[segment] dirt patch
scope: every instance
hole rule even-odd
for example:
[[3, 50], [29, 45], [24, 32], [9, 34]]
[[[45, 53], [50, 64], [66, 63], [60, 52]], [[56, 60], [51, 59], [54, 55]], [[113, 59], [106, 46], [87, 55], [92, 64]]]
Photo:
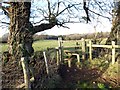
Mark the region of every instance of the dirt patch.
[[68, 67], [64, 65], [60, 67], [62, 68], [59, 69], [59, 73], [62, 78], [67, 82], [74, 81], [78, 81], [79, 80], [81, 82], [92, 80], [99, 77], [102, 73], [101, 71], [95, 68], [91, 69], [85, 68], [80, 69], [76, 67]]

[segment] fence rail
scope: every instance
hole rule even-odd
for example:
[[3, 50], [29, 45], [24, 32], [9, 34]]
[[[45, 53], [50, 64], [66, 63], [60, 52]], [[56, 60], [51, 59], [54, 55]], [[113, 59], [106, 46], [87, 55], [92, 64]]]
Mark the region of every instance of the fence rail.
[[[120, 45], [114, 45], [116, 46], [108, 45], [100, 45], [92, 44], [92, 47], [100, 48], [98, 47], [105, 48], [120, 48]], [[91, 45], [87, 44], [88, 47]]]
[[[89, 47], [89, 55], [90, 55], [90, 60], [92, 60], [92, 49], [93, 47], [96, 47], [96, 48], [110, 48], [112, 52], [112, 64], [114, 64], [115, 63], [115, 53], [117, 52], [115, 50], [116, 50], [116, 48], [120, 48], [120, 45], [115, 45], [115, 42], [114, 41], [112, 41], [112, 45], [96, 45], [96, 44], [92, 44], [92, 41], [90, 39], [89, 44], [87, 45]], [[91, 49], [90, 49], [91, 48]]]
[[116, 48], [120, 48], [120, 45], [115, 45], [115, 42], [114, 41], [110, 42], [113, 44], [109, 45], [101, 45], [93, 44], [91, 39], [90, 41], [89, 39], [89, 43], [87, 44], [86, 45], [86, 40], [82, 39], [81, 40], [81, 45], [77, 46], [63, 46], [62, 43], [63, 42], [62, 39], [58, 39], [59, 47], [57, 47], [55, 48], [59, 50], [57, 51], [61, 51], [58, 53], [61, 53], [63, 54], [61, 54], [60, 54], [59, 59], [62, 60], [63, 60], [62, 56], [63, 57], [62, 55], [64, 54], [62, 52], [64, 51], [62, 50], [69, 48], [73, 48], [77, 47], [81, 48], [82, 52], [81, 55], [82, 53], [82, 58], [84, 61], [85, 57], [86, 47], [90, 48], [88, 49], [89, 51], [89, 59], [92, 60], [92, 54], [93, 48], [107, 48], [111, 49], [112, 55], [112, 64], [116, 63], [115, 62], [115, 60]]

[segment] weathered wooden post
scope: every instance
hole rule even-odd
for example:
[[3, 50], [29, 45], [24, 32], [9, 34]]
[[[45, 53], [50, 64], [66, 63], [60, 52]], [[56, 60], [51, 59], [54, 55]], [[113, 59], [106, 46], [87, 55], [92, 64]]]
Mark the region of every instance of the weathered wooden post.
[[46, 54], [44, 50], [43, 53], [45, 62], [46, 70], [47, 74], [49, 74], [48, 64]]
[[27, 61], [28, 63], [28, 57], [22, 57], [21, 59], [22, 69], [23, 67], [24, 78], [25, 88], [29, 90], [31, 90], [30, 75], [29, 68]]
[[62, 41], [62, 37], [59, 37], [58, 39], [59, 49], [59, 53], [60, 59], [59, 57], [60, 60], [58, 61], [63, 62], [63, 54]]
[[115, 62], [115, 43], [116, 42], [112, 41], [112, 64], [116, 63]]
[[56, 57], [57, 55], [57, 67], [59, 64], [59, 47], [56, 48], [56, 55], [57, 53]]
[[78, 53], [77, 56], [78, 63], [77, 67], [79, 68], [80, 62], [80, 57]]
[[85, 54], [86, 48], [85, 39], [83, 38], [81, 39], [82, 43], [82, 59], [85, 60]]
[[92, 60], [92, 42], [93, 41], [89, 40], [89, 59]]

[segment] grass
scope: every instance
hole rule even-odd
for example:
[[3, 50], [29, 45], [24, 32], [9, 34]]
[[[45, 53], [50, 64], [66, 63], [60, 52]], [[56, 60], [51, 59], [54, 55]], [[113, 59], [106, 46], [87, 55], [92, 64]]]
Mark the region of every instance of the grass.
[[[48, 48], [51, 48], [58, 47], [58, 41], [56, 40], [38, 40], [40, 41], [35, 41], [32, 46], [33, 46], [35, 52], [38, 51], [42, 51]], [[78, 44], [81, 45], [81, 41], [79, 40], [71, 40], [69, 41], [63, 41], [63, 45], [64, 47], [67, 46], [76, 46], [76, 42], [80, 43]], [[1, 50], [0, 51], [5, 52], [3, 51], [8, 51], [8, 44], [0, 44], [1, 47], [0, 48]], [[105, 43], [106, 39], [103, 39], [102, 43]], [[89, 40], [90, 39], [85, 40], [88, 42]]]
[[0, 51], [3, 52], [8, 51], [8, 44], [7, 43], [1, 44], [0, 42]]
[[41, 41], [37, 41], [33, 43], [33, 47], [35, 51], [41, 51], [46, 49], [49, 48], [57, 47], [58, 45], [58, 41], [56, 40], [39, 40]]
[[[36, 51], [40, 51], [44, 50], [48, 48], [51, 48], [58, 47], [58, 41], [56, 40], [38, 40], [40, 41], [35, 41], [32, 46], [33, 46], [34, 50]], [[63, 46], [75, 46], [76, 41], [74, 40], [70, 40], [72, 41], [63, 41]], [[1, 48], [2, 53], [3, 52], [8, 50], [8, 44], [0, 44]]]

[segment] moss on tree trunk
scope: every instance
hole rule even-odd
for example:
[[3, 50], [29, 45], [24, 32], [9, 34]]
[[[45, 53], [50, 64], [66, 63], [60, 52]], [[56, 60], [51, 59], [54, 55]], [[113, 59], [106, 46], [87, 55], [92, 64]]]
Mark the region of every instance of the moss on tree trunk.
[[31, 2], [12, 2], [10, 3], [11, 7], [10, 5], [10, 10], [11, 10], [8, 15], [9, 15], [10, 19], [10, 33], [8, 42], [9, 44], [9, 52], [12, 56], [12, 58], [16, 60], [20, 60], [21, 57], [28, 57], [32, 55], [34, 51], [34, 49], [32, 47], [33, 39], [33, 35], [38, 32], [43, 31], [47, 29], [50, 29], [56, 25], [57, 24], [56, 20], [57, 21], [56, 18], [54, 20], [56, 21], [54, 21], [47, 23], [41, 23], [40, 25], [34, 26], [33, 26], [29, 20], [30, 16], [30, 14]]
[[112, 25], [113, 25], [108, 39], [107, 40], [106, 44], [111, 44], [111, 41], [115, 41], [115, 44], [120, 45], [120, 2], [115, 2], [115, 6], [113, 11], [114, 15], [113, 16]]
[[33, 37], [32, 29], [33, 31], [33, 25], [29, 22], [30, 12], [31, 3], [29, 2], [17, 2], [15, 3], [11, 3], [14, 5], [11, 5], [10, 21], [10, 33], [8, 42], [9, 44], [9, 52], [15, 60], [20, 60], [21, 57], [26, 56], [31, 56], [31, 55], [34, 51], [32, 47], [33, 40], [32, 35]]

